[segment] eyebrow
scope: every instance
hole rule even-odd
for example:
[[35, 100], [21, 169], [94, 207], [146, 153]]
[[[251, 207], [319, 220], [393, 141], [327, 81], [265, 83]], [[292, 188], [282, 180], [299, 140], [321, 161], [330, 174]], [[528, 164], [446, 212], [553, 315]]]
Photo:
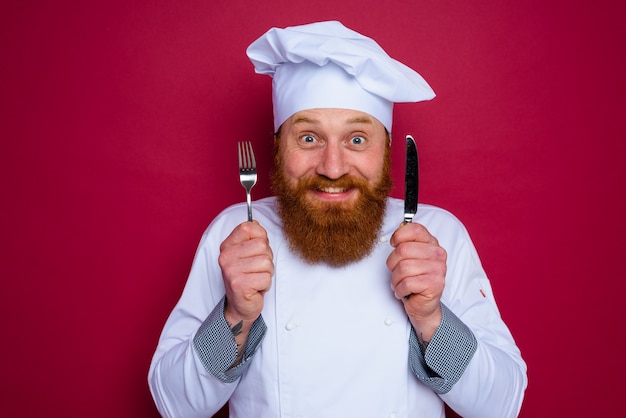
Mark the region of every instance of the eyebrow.
[[318, 124], [320, 123], [318, 120], [307, 117], [301, 116], [299, 117], [297, 117], [293, 122], [293, 124], [304, 123]]
[[[360, 116], [353, 118], [347, 120], [347, 123], [352, 124], [373, 124], [372, 118], [364, 116]], [[293, 124], [304, 123], [319, 124], [320, 122], [319, 120], [303, 116], [301, 116], [296, 118], [293, 122]]]
[[350, 123], [357, 124], [361, 123], [366, 124], [373, 124], [373, 122], [371, 118], [370, 117], [360, 116], [362, 117], [357, 117], [349, 119], [347, 122]]

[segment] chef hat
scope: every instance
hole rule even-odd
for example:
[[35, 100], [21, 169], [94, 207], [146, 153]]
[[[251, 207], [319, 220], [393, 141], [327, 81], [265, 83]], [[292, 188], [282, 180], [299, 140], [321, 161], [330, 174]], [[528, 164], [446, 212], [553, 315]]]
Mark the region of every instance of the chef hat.
[[284, 28], [272, 28], [248, 47], [247, 54], [254, 65], [257, 73], [273, 77], [272, 90], [274, 113], [274, 129], [278, 129], [286, 119], [298, 111], [316, 108], [342, 108], [362, 111], [376, 117], [391, 133], [393, 102], [416, 102], [431, 99], [436, 96], [425, 80], [415, 71], [392, 58], [373, 40], [347, 28], [337, 21], [328, 21]]

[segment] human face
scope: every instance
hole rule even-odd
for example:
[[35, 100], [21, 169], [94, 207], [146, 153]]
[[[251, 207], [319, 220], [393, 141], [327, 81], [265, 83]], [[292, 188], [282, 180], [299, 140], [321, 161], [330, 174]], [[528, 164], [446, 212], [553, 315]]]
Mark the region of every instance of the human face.
[[[385, 151], [388, 144], [388, 136], [383, 125], [373, 117], [360, 111], [341, 109], [312, 109], [298, 112], [286, 120], [282, 126], [278, 140], [280, 144], [279, 149], [284, 178], [291, 186], [295, 186], [299, 179], [320, 177], [333, 181], [346, 177], [364, 180], [371, 188], [381, 180]], [[339, 182], [322, 188], [312, 188], [307, 191], [306, 199], [311, 203], [334, 203], [343, 207], [349, 206], [357, 200], [360, 192], [358, 188], [349, 186], [344, 187]]]
[[[391, 187], [389, 147], [386, 131], [382, 127], [384, 139], [379, 141], [374, 119], [359, 112], [355, 116], [341, 111], [345, 125], [339, 123], [331, 124], [331, 130], [322, 122], [335, 117], [324, 110], [325, 119], [319, 119], [320, 113], [307, 113], [306, 117], [297, 116], [281, 128], [274, 149], [276, 166], [272, 178], [272, 186], [277, 196], [284, 233], [290, 244], [290, 248], [300, 255], [302, 259], [309, 263], [325, 262], [333, 266], [342, 266], [362, 259], [368, 255], [375, 246], [386, 208], [386, 198]], [[384, 145], [378, 155], [376, 150], [380, 148], [378, 142]], [[333, 132], [338, 125], [340, 134]], [[292, 134], [285, 137], [285, 132]], [[331, 147], [336, 151], [330, 152]]]

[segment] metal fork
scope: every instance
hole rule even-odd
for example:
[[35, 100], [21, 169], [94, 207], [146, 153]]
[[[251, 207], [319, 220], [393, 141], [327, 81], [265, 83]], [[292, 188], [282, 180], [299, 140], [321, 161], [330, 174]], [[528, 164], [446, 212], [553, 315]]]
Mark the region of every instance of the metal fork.
[[248, 221], [252, 222], [251, 191], [252, 187], [257, 183], [257, 173], [255, 157], [250, 141], [243, 141], [238, 143], [238, 149], [239, 171], [240, 181], [243, 187], [245, 188], [247, 197], [248, 217]]

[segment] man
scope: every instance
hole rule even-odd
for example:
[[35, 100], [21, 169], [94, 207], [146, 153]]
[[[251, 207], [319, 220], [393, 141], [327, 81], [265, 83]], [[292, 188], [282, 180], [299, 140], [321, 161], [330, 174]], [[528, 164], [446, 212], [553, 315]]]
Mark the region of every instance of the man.
[[403, 202], [389, 197], [392, 112], [393, 102], [429, 100], [435, 95], [419, 74], [389, 57], [375, 42], [334, 22], [324, 22], [283, 29], [271, 29], [247, 49], [257, 72], [273, 76], [275, 170], [272, 180], [276, 196], [254, 202], [255, 221], [247, 223], [244, 204], [228, 208], [215, 219], [202, 237], [183, 295], [167, 321], [150, 368], [149, 383], [156, 403], [163, 416], [190, 417], [211, 416], [229, 401], [230, 417], [444, 417], [444, 402], [464, 417], [509, 417], [518, 415], [527, 381], [525, 364], [508, 330], [499, 315], [488, 281], [466, 229], [448, 211], [421, 204], [414, 223], [398, 226], [403, 217]]

